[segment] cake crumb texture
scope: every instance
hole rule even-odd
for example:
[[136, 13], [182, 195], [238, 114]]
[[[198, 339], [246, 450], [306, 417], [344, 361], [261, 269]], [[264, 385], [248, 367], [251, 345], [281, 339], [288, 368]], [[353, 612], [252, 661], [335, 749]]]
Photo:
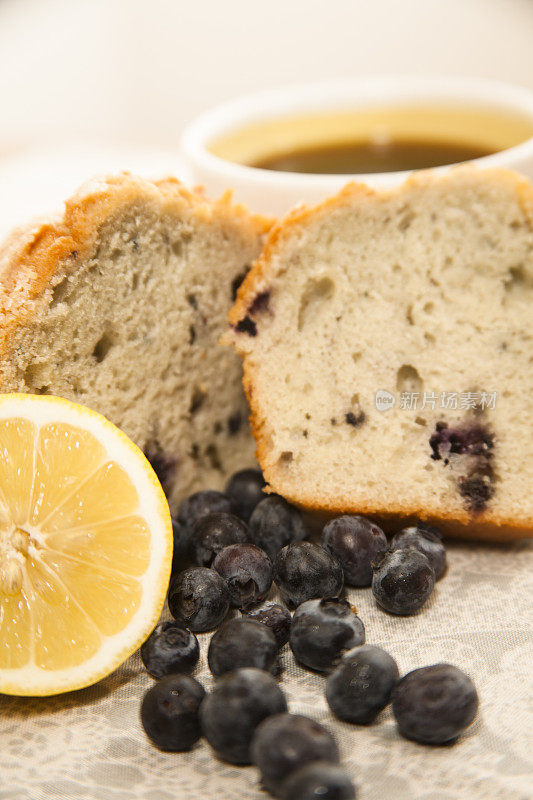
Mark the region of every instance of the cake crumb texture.
[[66, 205], [64, 216], [52, 221], [38, 221], [14, 232], [0, 251], [0, 391], [58, 395], [94, 408], [115, 423], [143, 449], [160, 478], [173, 510], [182, 497], [199, 488], [219, 488], [234, 470], [255, 463], [246, 402], [241, 386], [241, 366], [236, 355], [218, 344], [236, 288], [259, 253], [269, 221], [251, 216], [225, 196], [215, 203], [208, 202], [200, 192], [189, 192], [174, 178], [154, 183], [126, 174], [89, 181]]
[[423, 172], [392, 191], [376, 192], [355, 183], [314, 209], [297, 208], [271, 231], [263, 252], [239, 290], [237, 301], [230, 313], [231, 340], [244, 359], [244, 385], [250, 401], [259, 462], [272, 491], [305, 508], [332, 513], [358, 512], [395, 523], [419, 517], [439, 525], [451, 535], [504, 539], [531, 535], [533, 528], [533, 441], [531, 435], [531, 398], [533, 394], [533, 187], [522, 177], [508, 171], [459, 167], [444, 176]]

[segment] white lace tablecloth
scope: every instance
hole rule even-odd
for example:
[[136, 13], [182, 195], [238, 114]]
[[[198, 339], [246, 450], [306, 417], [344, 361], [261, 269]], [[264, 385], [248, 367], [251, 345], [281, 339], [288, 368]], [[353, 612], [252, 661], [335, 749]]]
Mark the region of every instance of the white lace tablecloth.
[[[529, 800], [533, 797], [533, 661], [531, 599], [533, 592], [533, 544], [524, 542], [508, 546], [450, 544], [448, 573], [438, 585], [430, 604], [417, 616], [402, 618], [388, 616], [376, 607], [369, 589], [349, 592], [366, 626], [367, 641], [385, 647], [397, 660], [402, 672], [443, 660], [462, 667], [474, 680], [480, 696], [480, 713], [472, 728], [454, 746], [426, 747], [404, 740], [398, 734], [389, 708], [369, 727], [350, 726], [334, 720], [324, 700], [324, 678], [296, 666], [287, 645], [283, 651], [283, 683], [291, 711], [307, 714], [328, 725], [338, 736], [344, 764], [359, 788], [358, 800]], [[218, 762], [204, 740], [187, 754], [163, 754], [149, 744], [139, 723], [140, 698], [152, 682], [137, 654], [111, 676], [91, 688], [54, 698], [28, 699], [0, 696], [0, 800], [258, 800], [266, 798], [258, 784], [257, 772], [253, 767], [235, 768]], [[207, 634], [202, 636], [202, 657], [196, 675], [208, 689], [212, 682], [206, 663]]]

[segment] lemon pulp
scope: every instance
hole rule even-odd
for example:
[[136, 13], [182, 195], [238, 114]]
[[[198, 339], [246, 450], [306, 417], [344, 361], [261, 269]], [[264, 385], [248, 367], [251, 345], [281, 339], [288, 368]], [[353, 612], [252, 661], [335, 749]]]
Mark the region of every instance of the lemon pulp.
[[[15, 396], [28, 414], [2, 417], [0, 400], [0, 690], [21, 694], [52, 693], [88, 684], [112, 670], [140, 644], [156, 622], [164, 600], [171, 560], [171, 530], [168, 509], [161, 489], [143, 455], [120, 431], [94, 412], [56, 398], [40, 398], [27, 396]], [[48, 413], [32, 413], [45, 399]], [[52, 419], [54, 402], [58, 401], [56, 419]]]

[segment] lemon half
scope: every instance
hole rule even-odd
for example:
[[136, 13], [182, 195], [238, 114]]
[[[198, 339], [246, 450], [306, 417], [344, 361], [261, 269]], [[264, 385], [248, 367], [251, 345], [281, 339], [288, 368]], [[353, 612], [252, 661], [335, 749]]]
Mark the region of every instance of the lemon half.
[[109, 674], [140, 646], [157, 623], [167, 591], [172, 559], [172, 528], [167, 501], [157, 478], [145, 456], [117, 427], [91, 409], [57, 397], [10, 394], [0, 396], [0, 692], [18, 695], [50, 695], [87, 686]]

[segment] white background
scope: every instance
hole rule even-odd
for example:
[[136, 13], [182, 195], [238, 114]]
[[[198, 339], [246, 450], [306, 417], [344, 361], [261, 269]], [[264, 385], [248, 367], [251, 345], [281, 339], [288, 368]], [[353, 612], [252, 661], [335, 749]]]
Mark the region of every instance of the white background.
[[452, 74], [493, 77], [533, 87], [533, 0], [261, 0], [24, 0], [0, 0], [0, 228], [57, 203], [85, 177], [108, 169], [146, 164], [148, 169], [179, 172], [178, 143], [182, 126], [202, 109], [246, 92], [308, 80], [378, 73]]

